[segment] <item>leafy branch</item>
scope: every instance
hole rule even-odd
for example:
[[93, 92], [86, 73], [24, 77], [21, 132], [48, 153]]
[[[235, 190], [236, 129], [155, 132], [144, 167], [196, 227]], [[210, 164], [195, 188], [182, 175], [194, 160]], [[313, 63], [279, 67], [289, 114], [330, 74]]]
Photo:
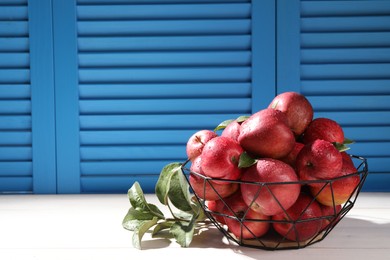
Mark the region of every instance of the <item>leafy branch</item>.
[[196, 229], [204, 227], [206, 218], [200, 204], [191, 195], [189, 189], [189, 185], [181, 169], [181, 163], [170, 163], [163, 168], [161, 172], [155, 188], [156, 195], [160, 203], [168, 207], [171, 217], [165, 217], [161, 210], [155, 205], [147, 202], [142, 189], [139, 183], [135, 182], [132, 187], [128, 190], [128, 196], [131, 206], [122, 222], [122, 226], [126, 229], [133, 232], [132, 243], [135, 248], [141, 249], [141, 242], [144, 234], [153, 228], [152, 233], [153, 238], [164, 231], [168, 230], [170, 235], [183, 247], [188, 247], [192, 240]]

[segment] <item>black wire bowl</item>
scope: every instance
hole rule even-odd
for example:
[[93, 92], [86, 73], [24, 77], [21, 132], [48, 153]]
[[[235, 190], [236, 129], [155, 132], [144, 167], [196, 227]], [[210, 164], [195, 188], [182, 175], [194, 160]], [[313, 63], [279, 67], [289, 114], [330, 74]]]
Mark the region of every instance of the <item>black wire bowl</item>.
[[[328, 180], [303, 181], [280, 183], [272, 182], [274, 183], [249, 183], [252, 185], [257, 185], [261, 189], [266, 189], [270, 190], [271, 185], [293, 185], [300, 184], [303, 191], [307, 188], [309, 184], [317, 183], [322, 185], [322, 189], [315, 195], [311, 195], [312, 199], [306, 208], [310, 206], [325, 189], [325, 187], [330, 188], [332, 198], [331, 213], [315, 218], [289, 220], [255, 219], [246, 219], [244, 212], [244, 217], [215, 211], [209, 208], [205, 199], [205, 194], [194, 193], [194, 195], [204, 210], [205, 214], [210, 220], [223, 234], [227, 239], [241, 246], [269, 250], [298, 249], [306, 247], [321, 241], [326, 237], [353, 207], [367, 177], [368, 173], [368, 167], [367, 160], [362, 157], [351, 155], [358, 172]], [[253, 222], [267, 222], [270, 227], [266, 234], [256, 238], [254, 234], [252, 239], [245, 239], [236, 236], [228, 229], [227, 225], [218, 221], [217, 218], [232, 218], [239, 223], [242, 235], [244, 228], [253, 234], [246, 224]], [[335, 181], [350, 177], [355, 175], [359, 176], [360, 179], [354, 190], [346, 201], [338, 207], [336, 204], [332, 186]], [[182, 170], [192, 190], [194, 190], [188, 177], [192, 174], [203, 180], [203, 193], [206, 193], [206, 186], [211, 187], [218, 197], [231, 212], [233, 212], [229, 205], [213, 186], [214, 181], [243, 184], [249, 184], [248, 182], [237, 180], [225, 180], [207, 177], [201, 174], [191, 171], [189, 166], [190, 162], [188, 161], [182, 165]], [[313, 236], [306, 240], [300, 239], [296, 227], [302, 223], [308, 223], [312, 221], [327, 221], [328, 224]], [[296, 237], [296, 241], [290, 240], [285, 236], [278, 234], [272, 226], [276, 222], [283, 224], [288, 224], [292, 227], [288, 232], [295, 232]], [[287, 214], [282, 205], [278, 202], [283, 209], [284, 213]], [[277, 202], [278, 199], [271, 193]]]

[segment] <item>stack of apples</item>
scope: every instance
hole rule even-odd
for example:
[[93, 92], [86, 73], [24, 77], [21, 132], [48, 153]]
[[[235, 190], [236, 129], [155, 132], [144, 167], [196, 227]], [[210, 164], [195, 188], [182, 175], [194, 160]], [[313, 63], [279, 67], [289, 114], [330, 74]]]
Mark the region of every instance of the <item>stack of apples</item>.
[[[307, 241], [334, 224], [343, 204], [349, 199], [359, 185], [360, 179], [351, 157], [348, 153], [337, 148], [345, 142], [343, 129], [337, 122], [329, 118], [313, 118], [313, 107], [304, 95], [294, 92], [285, 92], [276, 96], [267, 107], [249, 116], [244, 120], [233, 120], [225, 127], [220, 135], [215, 131], [206, 129], [194, 133], [188, 140], [186, 148], [188, 158], [191, 162], [189, 182], [194, 193], [203, 200], [215, 219], [239, 239], [253, 239], [262, 237], [269, 232], [278, 233], [287, 241]], [[243, 167], [238, 164], [244, 158], [251, 158], [252, 163]]]

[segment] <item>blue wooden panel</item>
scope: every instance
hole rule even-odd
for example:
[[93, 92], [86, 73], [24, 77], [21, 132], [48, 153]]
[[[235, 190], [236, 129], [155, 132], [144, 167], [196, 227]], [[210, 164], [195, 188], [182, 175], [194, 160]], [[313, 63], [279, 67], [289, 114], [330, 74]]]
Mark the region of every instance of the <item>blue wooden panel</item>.
[[28, 100], [2, 100], [0, 104], [0, 114], [5, 114], [7, 115], [14, 114], [18, 115], [23, 114], [30, 114], [31, 112], [31, 102]]
[[34, 193], [56, 193], [56, 173], [55, 128], [54, 101], [54, 77], [53, 64], [52, 19], [51, 0], [43, 1], [31, 1], [28, 7], [30, 23], [29, 24], [31, 72], [31, 94], [32, 116], [32, 132], [33, 154], [33, 188]]
[[0, 84], [28, 84], [30, 80], [30, 70], [28, 69], [17, 69], [9, 68], [11, 69], [5, 68], [0, 68]]
[[[280, 46], [285, 52], [280, 59], [295, 67], [291, 69], [282, 66], [283, 79], [284, 91], [291, 89], [305, 94], [312, 103], [315, 110], [315, 117], [326, 117], [334, 119], [341, 124], [347, 137], [356, 140], [355, 144], [351, 145], [350, 153], [368, 158], [369, 170], [373, 174], [369, 176], [364, 190], [375, 191], [390, 191], [390, 185], [389, 179], [390, 173], [390, 127], [390, 73], [390, 30], [390, 1], [289, 1], [290, 9], [299, 10], [295, 15], [280, 16], [279, 23], [280, 27], [291, 34], [281, 34], [278, 42], [295, 42], [299, 38], [300, 44], [286, 51], [285, 43]], [[282, 13], [287, 12], [288, 7], [281, 5]]]
[[23, 193], [21, 194], [27, 193], [31, 193], [33, 188], [33, 182], [32, 177], [23, 177], [25, 176], [19, 177], [15, 177], [7, 176], [7, 178], [4, 178], [0, 183], [0, 190], [4, 193]]
[[56, 122], [56, 136], [57, 176], [57, 193], [80, 193], [80, 157], [79, 150], [80, 146], [79, 141], [79, 122], [78, 95], [77, 54], [77, 41], [76, 37], [77, 33], [75, 21], [76, 21], [76, 5], [75, 1], [69, 1], [53, 0], [53, 8], [54, 54], [55, 84]]
[[0, 116], [0, 130], [4, 131], [11, 130], [31, 130], [31, 116], [27, 115], [19, 116], [21, 115], [11, 116], [7, 115], [9, 116]]
[[9, 145], [24, 145], [24, 146], [33, 144], [32, 143], [31, 132], [29, 131], [6, 131], [2, 131], [0, 137], [0, 146]]
[[[107, 4], [107, 2], [111, 4], [147, 4], [157, 4], [161, 3], [168, 4], [173, 4], [178, 3], [183, 4], [194, 3], [194, 0], [79, 0], [76, 2], [80, 5], [87, 4]], [[246, 3], [251, 1], [249, 0], [212, 0], [212, 2], [217, 3]], [[196, 0], [197, 3], [210, 3], [210, 0]]]
[[[25, 162], [21, 161], [9, 161], [7, 162], [0, 162], [0, 177], [3, 176], [11, 176], [15, 177], [32, 176], [33, 171], [32, 168], [32, 162], [26, 161]], [[2, 181], [4, 180], [3, 178]]]
[[27, 53], [21, 53], [15, 52], [17, 53], [13, 53], [7, 52], [9, 53], [0, 53], [0, 68], [2, 67], [15, 68], [24, 68], [29, 67], [30, 62], [29, 59], [29, 54]]
[[31, 95], [31, 90], [30, 85], [26, 84], [1, 84], [0, 87], [0, 99], [29, 99]]
[[1, 146], [0, 149], [0, 161], [31, 161], [32, 159], [32, 148], [29, 146]]
[[19, 6], [13, 5], [9, 5], [7, 6], [3, 6], [0, 10], [0, 20], [27, 20], [28, 15], [27, 6], [22, 6], [24, 5]]

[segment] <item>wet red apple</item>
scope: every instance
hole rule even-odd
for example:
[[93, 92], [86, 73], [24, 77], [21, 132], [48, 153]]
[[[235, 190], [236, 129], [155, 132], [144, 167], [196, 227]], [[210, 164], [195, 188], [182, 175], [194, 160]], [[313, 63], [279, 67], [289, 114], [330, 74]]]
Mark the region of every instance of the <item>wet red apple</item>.
[[208, 130], [200, 130], [193, 134], [188, 140], [186, 146], [186, 151], [188, 159], [192, 161], [198, 156], [200, 155], [202, 151], [204, 146], [207, 142], [213, 138], [217, 137], [217, 135], [214, 131]]
[[341, 153], [337, 150], [333, 144], [327, 141], [318, 139], [313, 142], [305, 145], [301, 150], [297, 157], [296, 162], [296, 167], [298, 175], [301, 180], [324, 180], [334, 178], [340, 175], [341, 169], [343, 164], [342, 159]]
[[222, 131], [221, 136], [228, 137], [238, 142], [238, 137], [240, 133], [240, 129], [241, 125], [235, 120], [226, 126], [226, 128]]
[[294, 134], [288, 125], [288, 122], [286, 116], [283, 112], [270, 108], [266, 108], [252, 115], [241, 124], [240, 134], [238, 140], [241, 146], [250, 154], [255, 157], [272, 158], [278, 159], [287, 156], [292, 150], [295, 144], [295, 139]]
[[271, 224], [267, 221], [271, 218], [249, 208], [243, 200], [240, 192], [237, 192], [224, 201], [228, 205], [224, 207], [223, 211], [225, 215], [225, 222], [228, 227], [228, 230], [232, 233], [238, 238], [247, 239], [251, 239], [260, 237], [267, 233]]
[[[237, 191], [240, 185], [237, 183], [226, 182], [221, 184], [208, 179], [201, 177], [205, 175], [204, 174], [201, 167], [202, 161], [202, 157], [198, 156], [191, 165], [190, 169], [191, 173], [189, 177], [189, 181], [194, 193], [199, 197], [206, 200], [216, 200], [227, 197]], [[201, 175], [193, 174], [197, 173]]]
[[305, 144], [310, 143], [318, 139], [325, 140], [331, 142], [344, 143], [344, 133], [342, 127], [335, 121], [331, 119], [327, 118], [315, 118], [309, 125], [305, 131], [303, 137], [303, 141]]
[[[242, 197], [246, 204], [251, 207], [255, 211], [270, 216], [280, 213], [292, 206], [297, 199], [300, 193], [301, 186], [298, 182], [298, 178], [293, 168], [280, 160], [266, 158], [264, 159], [259, 159], [256, 164], [246, 169], [243, 173], [241, 180], [245, 182], [240, 185]], [[266, 187], [255, 183], [257, 182], [268, 183]]]
[[241, 170], [238, 166], [240, 156], [243, 152], [242, 148], [237, 142], [230, 138], [219, 136], [214, 138], [207, 142], [203, 149], [201, 156], [202, 160], [201, 168], [205, 175], [212, 178], [218, 178], [223, 179], [236, 180], [241, 177]]
[[311, 104], [305, 96], [299, 93], [295, 92], [285, 92], [276, 96], [272, 101], [268, 107], [279, 110], [286, 114], [289, 126], [296, 136], [298, 136], [302, 134], [313, 119], [313, 109]]
[[322, 218], [321, 220], [322, 213], [320, 205], [316, 201], [316, 200], [307, 194], [301, 193], [299, 197], [292, 207], [290, 207], [287, 211], [273, 216], [272, 219], [274, 221], [273, 226], [276, 231], [282, 236], [289, 240], [302, 242], [312, 238], [321, 230], [322, 224]]
[[341, 153], [347, 156], [343, 156], [343, 161], [342, 168], [340, 172], [340, 176], [333, 180], [328, 184], [324, 186], [316, 185], [311, 187], [311, 192], [321, 204], [333, 207], [335, 205], [340, 205], [344, 203], [348, 200], [355, 190], [360, 181], [360, 176], [357, 174], [353, 174], [358, 172], [350, 158], [346, 153]]

